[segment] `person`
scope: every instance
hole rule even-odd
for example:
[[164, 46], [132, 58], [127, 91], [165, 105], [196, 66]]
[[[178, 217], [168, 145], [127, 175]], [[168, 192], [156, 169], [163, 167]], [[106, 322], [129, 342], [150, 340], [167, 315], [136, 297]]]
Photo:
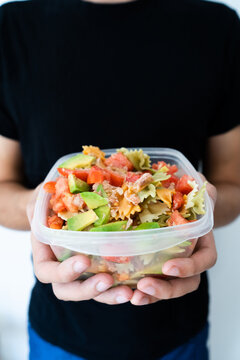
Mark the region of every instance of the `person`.
[[[81, 151], [81, 145], [96, 145], [102, 148], [135, 147], [170, 147], [182, 151], [197, 169], [202, 163], [202, 170], [211, 184], [208, 191], [216, 201], [216, 189], [219, 193], [215, 206], [215, 226], [227, 225], [240, 214], [240, 137], [239, 114], [240, 88], [240, 22], [236, 12], [223, 5], [197, 0], [50, 0], [10, 2], [0, 7], [0, 163], [0, 223], [9, 228], [29, 230], [26, 208], [30, 217], [38, 186], [58, 158], [65, 154]], [[32, 291], [29, 310], [30, 359], [145, 360], [208, 359], [207, 342], [208, 289], [206, 271], [216, 260], [216, 251], [212, 232], [199, 239], [193, 255], [188, 259], [173, 259], [164, 264], [163, 273], [177, 277], [171, 280], [162, 280], [149, 277], [140, 280], [135, 291], [126, 286], [111, 288], [114, 279], [108, 274], [98, 274], [83, 282], [75, 281], [89, 265], [88, 258], [80, 254], [59, 263], [48, 246], [41, 243], [32, 235], [32, 246], [36, 283]]]

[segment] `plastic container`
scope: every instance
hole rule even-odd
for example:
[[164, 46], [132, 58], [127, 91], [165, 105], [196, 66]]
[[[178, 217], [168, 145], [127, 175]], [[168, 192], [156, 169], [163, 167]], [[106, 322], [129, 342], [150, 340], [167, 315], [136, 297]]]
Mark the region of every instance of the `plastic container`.
[[[127, 284], [134, 287], [140, 278], [147, 276], [162, 277], [162, 266], [167, 260], [178, 257], [189, 257], [192, 253], [198, 238], [209, 232], [213, 226], [213, 214], [211, 201], [207, 193], [205, 195], [205, 205], [206, 213], [200, 217], [197, 221], [181, 225], [149, 230], [113, 232], [102, 232], [72, 231], [56, 230], [48, 228], [46, 223], [49, 209], [49, 203], [50, 195], [45, 192], [42, 186], [37, 200], [32, 225], [32, 230], [37, 239], [45, 244], [49, 244], [58, 260], [62, 261], [77, 253], [85, 254], [89, 256], [91, 260], [91, 266], [79, 279], [85, 279], [99, 272], [106, 272], [112, 274], [115, 280], [115, 284]], [[184, 155], [178, 151], [167, 148], [142, 148], [142, 150], [150, 156], [153, 163], [162, 160], [168, 163], [177, 165], [179, 169], [177, 175], [181, 177], [184, 173], [192, 176], [201, 187], [203, 183], [198, 173]], [[57, 169], [62, 162], [77, 154], [70, 154], [59, 159], [50, 171], [44, 182], [53, 181], [59, 176]], [[107, 157], [117, 150], [116, 149], [104, 150]], [[107, 257], [119, 257], [111, 260]]]

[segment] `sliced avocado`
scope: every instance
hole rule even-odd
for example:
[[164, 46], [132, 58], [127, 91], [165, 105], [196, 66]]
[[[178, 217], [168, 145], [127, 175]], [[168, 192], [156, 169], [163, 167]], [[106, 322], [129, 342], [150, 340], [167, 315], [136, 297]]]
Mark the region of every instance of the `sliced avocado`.
[[96, 227], [93, 228], [89, 231], [94, 232], [103, 232], [108, 231], [106, 232], [113, 231], [124, 231], [126, 227], [127, 223], [127, 221], [118, 221], [116, 222], [110, 223]]
[[107, 199], [102, 197], [98, 194], [91, 192], [82, 192], [81, 195], [82, 198], [87, 205], [89, 209], [95, 209], [101, 206], [109, 204]]
[[108, 223], [108, 222], [110, 218], [110, 207], [108, 205], [104, 205], [94, 210], [97, 215], [99, 218], [94, 224], [94, 226], [99, 226]]
[[74, 174], [69, 174], [68, 179], [68, 181], [70, 192], [74, 194], [85, 191], [88, 191], [90, 187], [89, 186], [86, 182], [82, 180], [77, 178]]
[[95, 157], [87, 155], [81, 154], [77, 154], [79, 155], [74, 156], [62, 163], [59, 167], [62, 168], [73, 169], [77, 168], [81, 168], [90, 167], [91, 165], [95, 159]]
[[100, 192], [102, 197], [107, 198], [107, 195], [104, 189], [102, 184], [99, 184], [96, 190], [97, 194], [98, 193]]
[[139, 226], [134, 229], [136, 230], [142, 230], [151, 229], [160, 228], [159, 224], [156, 222], [145, 222], [147, 223], [143, 223], [139, 225]]
[[96, 221], [98, 220], [98, 216], [96, 214], [93, 210], [89, 210], [89, 211], [81, 213], [72, 217], [67, 220], [68, 228], [68, 230], [76, 231], [80, 231], [92, 224]]

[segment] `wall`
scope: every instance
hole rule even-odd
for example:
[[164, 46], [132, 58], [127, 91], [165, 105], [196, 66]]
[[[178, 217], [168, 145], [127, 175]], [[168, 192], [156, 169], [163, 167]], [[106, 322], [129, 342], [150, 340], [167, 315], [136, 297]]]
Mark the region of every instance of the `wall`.
[[[26, 360], [28, 352], [27, 339], [27, 309], [31, 288], [34, 280], [32, 272], [30, 240], [29, 233], [8, 230], [0, 227], [0, 244], [1, 248], [0, 277], [0, 287], [1, 291], [0, 300], [0, 360]], [[240, 301], [239, 273], [240, 233], [240, 219], [232, 224], [224, 228], [215, 231], [216, 240], [218, 251], [218, 261], [215, 267], [209, 271], [211, 304], [210, 321], [211, 327], [210, 338], [211, 360], [223, 360], [227, 359], [236, 360], [240, 360], [240, 327], [239, 323], [240, 315], [240, 311], [239, 307]], [[240, 12], [240, 4], [239, 0], [223, 1], [236, 9]], [[6, 2], [0, 0], [0, 4]]]

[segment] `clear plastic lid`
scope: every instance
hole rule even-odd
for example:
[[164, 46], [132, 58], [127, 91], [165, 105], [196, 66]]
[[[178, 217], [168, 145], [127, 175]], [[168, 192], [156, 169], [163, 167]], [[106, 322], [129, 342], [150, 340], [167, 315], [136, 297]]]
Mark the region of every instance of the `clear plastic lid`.
[[[49, 208], [49, 202], [51, 195], [46, 193], [42, 186], [39, 193], [36, 204], [32, 224], [32, 231], [39, 241], [51, 245], [60, 246], [75, 251], [86, 254], [105, 256], [133, 256], [160, 251], [179, 244], [185, 241], [203, 236], [211, 230], [213, 226], [213, 213], [211, 200], [206, 192], [205, 196], [205, 205], [206, 213], [200, 217], [197, 221], [181, 225], [149, 230], [110, 232], [98, 232], [59, 230], [51, 229], [47, 227], [47, 216]], [[176, 150], [168, 148], [142, 148], [142, 150], [150, 156], [153, 163], [162, 160], [168, 163], [177, 165], [179, 169], [177, 175], [181, 176], [185, 174], [192, 176], [201, 187], [203, 183], [199, 174], [183, 154]], [[53, 181], [59, 176], [57, 169], [59, 165], [69, 158], [77, 154], [73, 153], [65, 156], [59, 159], [51, 169], [44, 182]], [[108, 156], [115, 152], [116, 149], [103, 150]]]

